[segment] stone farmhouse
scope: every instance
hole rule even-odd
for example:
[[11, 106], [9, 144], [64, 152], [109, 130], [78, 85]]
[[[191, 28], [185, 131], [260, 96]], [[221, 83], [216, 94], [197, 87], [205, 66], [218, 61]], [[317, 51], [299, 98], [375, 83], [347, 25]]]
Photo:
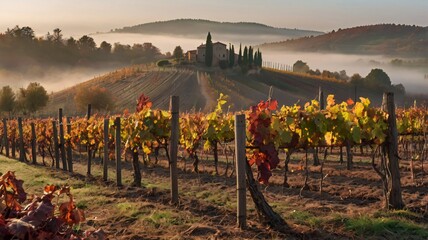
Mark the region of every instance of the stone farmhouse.
[[[216, 42], [214, 43], [213, 44], [213, 60], [212, 65], [214, 66], [218, 66], [221, 60], [222, 61], [228, 61], [229, 56], [229, 52], [226, 44], [220, 42]], [[197, 50], [191, 50], [186, 53], [186, 57], [187, 61], [192, 62], [206, 63], [205, 62], [205, 58], [206, 46], [205, 44], [201, 44], [201, 45], [197, 47]]]

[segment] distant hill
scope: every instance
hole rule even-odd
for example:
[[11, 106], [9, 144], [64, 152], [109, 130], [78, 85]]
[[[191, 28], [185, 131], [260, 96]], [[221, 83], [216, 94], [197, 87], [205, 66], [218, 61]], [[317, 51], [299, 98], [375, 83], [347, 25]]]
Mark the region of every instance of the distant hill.
[[311, 52], [334, 52], [360, 54], [377, 54], [394, 56], [413, 57], [428, 57], [428, 27], [390, 24], [380, 24], [378, 25], [363, 26], [345, 29], [341, 29], [322, 35], [311, 37], [305, 37], [297, 39], [260, 45], [261, 49], [302, 51]]
[[161, 21], [148, 23], [116, 29], [111, 32], [118, 33], [136, 33], [147, 34], [170, 35], [195, 36], [205, 35], [209, 31], [214, 32], [217, 34], [228, 34], [251, 35], [273, 35], [284, 36], [284, 39], [301, 37], [306, 36], [316, 36], [324, 33], [316, 31], [282, 28], [277, 28], [258, 23], [246, 22], [239, 22], [235, 23], [229, 22], [220, 22], [198, 19], [175, 19], [177, 20]]

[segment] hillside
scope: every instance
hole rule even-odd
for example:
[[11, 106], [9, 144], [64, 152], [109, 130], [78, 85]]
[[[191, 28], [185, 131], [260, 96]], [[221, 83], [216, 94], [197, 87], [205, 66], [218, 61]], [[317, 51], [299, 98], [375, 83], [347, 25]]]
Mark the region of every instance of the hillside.
[[[55, 93], [51, 94], [48, 105], [39, 113], [44, 116], [48, 115], [55, 116], [59, 108], [63, 108], [68, 115], [80, 115], [85, 113], [85, 109], [78, 109], [75, 104], [74, 97], [80, 88], [102, 87], [107, 89], [114, 98], [115, 106], [113, 113], [120, 113], [127, 109], [132, 112], [135, 108], [136, 100], [141, 93], [148, 95], [153, 102], [155, 108], [168, 109], [170, 95], [180, 95], [180, 111], [201, 111], [208, 112], [214, 108], [219, 94], [223, 93], [230, 97], [228, 101], [231, 106], [231, 110], [239, 110], [246, 109], [262, 100], [267, 100], [270, 87], [273, 86], [273, 98], [277, 99], [281, 105], [298, 103], [303, 105], [307, 101], [317, 98], [318, 87], [322, 87], [326, 96], [333, 93], [338, 101], [343, 101], [349, 98], [355, 99], [355, 89], [351, 85], [339, 82], [325, 81], [310, 77], [263, 70], [258, 74], [244, 75], [237, 71], [230, 70], [226, 71], [216, 71], [199, 68], [170, 68], [162, 69], [153, 67], [149, 68], [137, 65], [132, 67], [121, 69]], [[374, 104], [380, 105], [382, 95], [359, 87], [357, 92], [358, 96], [369, 97]], [[397, 103], [404, 104], [400, 97], [397, 97]]]
[[282, 28], [276, 28], [259, 23], [241, 22], [234, 23], [230, 22], [220, 22], [197, 19], [177, 19], [175, 20], [163, 21], [147, 23], [138, 25], [125, 27], [120, 29], [116, 29], [111, 32], [120, 33], [136, 33], [160, 35], [170, 35], [193, 36], [205, 35], [209, 31], [214, 32], [217, 34], [250, 35], [273, 35], [284, 36], [284, 39], [291, 38], [295, 38], [314, 35], [314, 36], [322, 34], [322, 32], [316, 31], [294, 29]]
[[307, 37], [275, 43], [265, 44], [261, 45], [261, 49], [303, 51], [312, 52], [332, 52], [362, 54], [376, 54], [393, 56], [414, 57], [426, 57], [428, 54], [428, 27], [411, 26], [407, 25], [383, 24], [375, 25], [363, 26], [345, 29], [341, 29], [325, 34], [313, 37]]

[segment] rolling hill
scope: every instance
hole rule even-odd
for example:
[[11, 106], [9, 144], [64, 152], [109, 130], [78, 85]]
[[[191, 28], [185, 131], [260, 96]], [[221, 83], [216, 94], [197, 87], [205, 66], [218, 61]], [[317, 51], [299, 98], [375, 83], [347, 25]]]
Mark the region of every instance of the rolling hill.
[[298, 51], [313, 52], [330, 52], [360, 54], [376, 54], [393, 56], [412, 57], [428, 57], [428, 27], [390, 24], [380, 24], [378, 25], [363, 26], [345, 29], [341, 29], [322, 35], [311, 37], [305, 37], [297, 39], [260, 45], [261, 49]]
[[[325, 95], [334, 94], [338, 102], [355, 97], [355, 88], [346, 83], [321, 80], [308, 76], [302, 76], [264, 70], [257, 74], [244, 75], [239, 71], [229, 70], [225, 71], [204, 69], [196, 67], [186, 68], [167, 68], [163, 69], [154, 67], [147, 68], [137, 65], [132, 67], [121, 69], [93, 79], [50, 95], [50, 99], [47, 106], [39, 113], [43, 116], [55, 116], [59, 108], [63, 108], [67, 115], [84, 115], [86, 109], [78, 109], [73, 98], [80, 88], [102, 87], [107, 89], [113, 97], [115, 102], [115, 109], [110, 113], [122, 113], [126, 108], [131, 112], [135, 110], [136, 100], [140, 94], [144, 93], [152, 99], [154, 108], [169, 109], [169, 95], [176, 95], [180, 97], [180, 111], [200, 111], [207, 112], [213, 109], [220, 93], [227, 94], [230, 110], [234, 111], [246, 109], [262, 100], [267, 100], [271, 85], [273, 89], [273, 98], [277, 99], [280, 105], [285, 104], [290, 105], [296, 103], [303, 104], [317, 97], [319, 87], [323, 87]], [[369, 97], [374, 104], [379, 105], [381, 101], [382, 95], [359, 87], [357, 92], [358, 96]], [[402, 103], [400, 99], [396, 101]]]
[[235, 23], [229, 22], [220, 22], [198, 19], [175, 19], [177, 20], [161, 21], [148, 23], [132, 26], [125, 27], [113, 30], [114, 33], [135, 33], [159, 35], [199, 36], [206, 35], [208, 31], [214, 32], [217, 34], [250, 35], [272, 35], [283, 36], [284, 39], [301, 37], [306, 36], [314, 36], [322, 34], [322, 32], [316, 31], [282, 28], [277, 28], [258, 23], [244, 22], [239, 22]]

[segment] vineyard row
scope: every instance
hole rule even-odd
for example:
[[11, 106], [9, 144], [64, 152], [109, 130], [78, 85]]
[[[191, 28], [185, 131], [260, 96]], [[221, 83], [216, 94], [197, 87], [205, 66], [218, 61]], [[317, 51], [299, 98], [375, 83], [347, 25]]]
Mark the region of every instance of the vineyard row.
[[[368, 99], [362, 97], [358, 103], [351, 100], [337, 104], [333, 95], [329, 95], [325, 103], [314, 100], [305, 104], [303, 108], [298, 105], [278, 107], [278, 103], [274, 100], [262, 101], [248, 110], [236, 113], [224, 112], [226, 98], [220, 94], [215, 110], [207, 114], [201, 113], [183, 114], [179, 115], [178, 97], [171, 97], [170, 111], [151, 109], [152, 103], [143, 95], [139, 98], [136, 112], [132, 114], [126, 113], [120, 116], [90, 116], [90, 110], [86, 118], [64, 118], [60, 108], [58, 119], [24, 119], [11, 120], [3, 119], [0, 131], [3, 139], [2, 148], [5, 148], [6, 156], [10, 155], [9, 145], [14, 158], [18, 147], [20, 160], [25, 162], [27, 154], [31, 152], [32, 163], [36, 163], [37, 153], [44, 159], [49, 156], [54, 160], [56, 167], [73, 172], [73, 151], [80, 151], [81, 146], [85, 146], [88, 153], [87, 175], [91, 175], [91, 163], [94, 151], [103, 152], [103, 179], [107, 180], [107, 159], [116, 159], [116, 177], [117, 185], [122, 185], [121, 168], [121, 159], [124, 153], [131, 153], [134, 172], [134, 185], [141, 186], [139, 155], [147, 156], [153, 152], [157, 154], [160, 148], [164, 148], [171, 167], [171, 196], [173, 204], [178, 202], [177, 168], [177, 158], [178, 144], [193, 161], [194, 170], [198, 172], [198, 153], [202, 147], [213, 152], [216, 169], [218, 160], [217, 146], [234, 142], [238, 191], [238, 202], [245, 198], [245, 174], [251, 186], [252, 174], [248, 166], [256, 165], [259, 172], [258, 177], [259, 182], [267, 184], [273, 170], [279, 163], [279, 148], [287, 148], [287, 159], [294, 150], [324, 147], [344, 146], [348, 149], [353, 146], [369, 145], [376, 149], [383, 148], [382, 167], [377, 169], [373, 161], [373, 166], [384, 182], [384, 187], [393, 186], [385, 191], [386, 205], [400, 208], [404, 206], [401, 199], [390, 199], [386, 194], [399, 191], [398, 145], [398, 135], [404, 141], [414, 141], [421, 142], [424, 150], [426, 149], [426, 135], [428, 123], [427, 110], [420, 108], [413, 108], [405, 110], [396, 110], [393, 103], [393, 94], [385, 94], [385, 105], [380, 108], [371, 107]], [[240, 214], [244, 214], [242, 207], [246, 203], [240, 203], [238, 207], [238, 221], [243, 218]], [[254, 186], [249, 188], [253, 195], [264, 199]], [[264, 205], [259, 208], [266, 209]]]

